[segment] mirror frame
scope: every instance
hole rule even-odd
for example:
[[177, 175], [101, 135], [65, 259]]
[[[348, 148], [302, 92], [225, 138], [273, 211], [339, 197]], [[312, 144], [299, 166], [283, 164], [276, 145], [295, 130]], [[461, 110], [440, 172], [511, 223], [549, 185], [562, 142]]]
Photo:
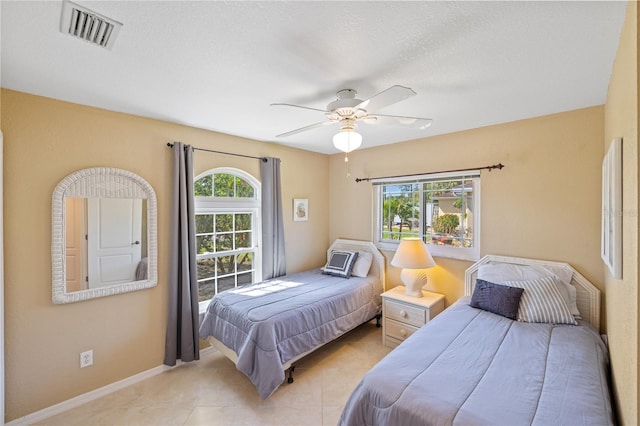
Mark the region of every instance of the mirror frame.
[[[139, 290], [153, 287], [157, 285], [157, 202], [155, 192], [149, 183], [141, 177], [129, 171], [113, 168], [100, 167], [80, 170], [69, 175], [60, 181], [53, 192], [52, 201], [52, 300], [54, 304], [70, 303]], [[65, 201], [67, 197], [100, 198], [141, 198], [147, 200], [147, 244], [148, 274], [147, 279], [92, 289], [70, 292], [66, 292], [65, 215]]]

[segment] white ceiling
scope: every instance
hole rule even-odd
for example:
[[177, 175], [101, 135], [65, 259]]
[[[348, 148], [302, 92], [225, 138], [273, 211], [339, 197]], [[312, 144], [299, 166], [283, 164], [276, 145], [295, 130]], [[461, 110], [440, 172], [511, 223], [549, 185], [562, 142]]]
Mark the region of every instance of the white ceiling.
[[397, 83], [412, 88], [418, 95], [378, 111], [385, 114], [433, 118], [433, 126], [423, 130], [360, 123], [358, 131], [363, 134], [363, 148], [436, 135], [596, 105], [604, 104], [627, 2], [601, 2], [379, 2], [97, 1], [77, 0], [79, 4], [124, 24], [112, 50], [97, 47], [59, 32], [62, 1], [1, 1], [1, 85], [5, 88], [264, 141], [275, 142], [323, 153], [335, 153], [331, 139], [338, 125], [326, 126], [283, 139], [275, 135], [325, 119], [321, 112], [269, 105], [277, 101], [324, 109], [339, 89], [352, 88], [363, 100]]

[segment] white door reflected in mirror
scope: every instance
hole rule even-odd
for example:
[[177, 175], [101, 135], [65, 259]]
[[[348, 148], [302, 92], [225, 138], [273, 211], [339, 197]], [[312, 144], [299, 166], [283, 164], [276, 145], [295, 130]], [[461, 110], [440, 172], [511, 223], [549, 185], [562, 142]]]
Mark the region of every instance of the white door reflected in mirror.
[[147, 279], [146, 247], [146, 237], [143, 233], [143, 224], [146, 218], [146, 200], [123, 198], [88, 198], [70, 197], [65, 199], [66, 292], [71, 292], [113, 285]]
[[88, 202], [88, 278], [89, 288], [94, 288], [136, 281], [135, 273], [141, 259], [142, 199], [100, 198], [90, 198]]

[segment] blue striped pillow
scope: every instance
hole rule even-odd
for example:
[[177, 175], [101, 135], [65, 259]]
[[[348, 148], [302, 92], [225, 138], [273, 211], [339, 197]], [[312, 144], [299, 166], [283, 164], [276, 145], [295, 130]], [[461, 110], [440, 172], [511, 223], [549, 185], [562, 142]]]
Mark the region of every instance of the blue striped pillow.
[[527, 281], [508, 281], [501, 284], [512, 287], [523, 288], [524, 290], [521, 298], [517, 317], [518, 321], [536, 323], [566, 324], [577, 325], [575, 319], [562, 296], [554, 277], [549, 276]]

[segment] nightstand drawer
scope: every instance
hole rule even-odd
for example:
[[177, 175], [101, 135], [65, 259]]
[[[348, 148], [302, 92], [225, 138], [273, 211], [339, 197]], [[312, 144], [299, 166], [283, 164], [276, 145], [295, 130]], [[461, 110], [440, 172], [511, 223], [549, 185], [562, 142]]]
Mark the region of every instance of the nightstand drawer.
[[388, 300], [385, 300], [383, 309], [385, 317], [391, 319], [407, 324], [413, 325], [419, 327], [426, 323], [426, 316], [425, 309], [409, 305]]
[[387, 346], [387, 347], [394, 348], [398, 346], [402, 343], [402, 341], [391, 337], [389, 336], [384, 336], [383, 344]]
[[416, 331], [418, 328], [407, 324], [388, 319], [386, 322], [386, 327], [384, 331], [388, 337], [391, 337], [400, 340], [404, 340]]

